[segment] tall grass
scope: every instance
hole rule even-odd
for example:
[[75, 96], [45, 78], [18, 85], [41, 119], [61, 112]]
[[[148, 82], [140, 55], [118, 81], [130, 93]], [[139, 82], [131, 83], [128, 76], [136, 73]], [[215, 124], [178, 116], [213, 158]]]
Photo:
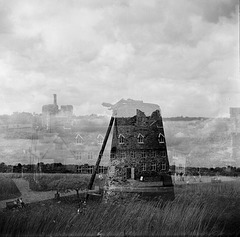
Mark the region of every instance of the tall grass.
[[190, 236], [216, 236], [230, 234], [240, 234], [240, 228], [236, 225], [239, 218], [240, 209], [239, 200], [240, 190], [239, 183], [223, 183], [216, 185], [207, 184], [199, 185], [191, 185], [176, 189], [176, 199], [172, 202], [161, 203], [141, 201], [129, 202], [115, 204], [95, 203], [88, 204], [85, 214], [77, 214], [77, 203], [65, 202], [58, 203], [53, 201], [45, 202], [44, 206], [35, 204], [21, 211], [15, 212], [3, 212], [0, 216], [0, 234], [10, 236], [20, 236], [24, 235], [39, 236], [95, 236], [101, 229], [104, 236]]
[[14, 198], [19, 197], [21, 194], [19, 190], [13, 180], [4, 176], [0, 175], [0, 200], [4, 200]]

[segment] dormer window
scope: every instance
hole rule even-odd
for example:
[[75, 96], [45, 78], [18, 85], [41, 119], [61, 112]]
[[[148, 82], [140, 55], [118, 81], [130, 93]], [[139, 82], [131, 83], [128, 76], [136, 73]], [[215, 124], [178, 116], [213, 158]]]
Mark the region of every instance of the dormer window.
[[103, 137], [100, 133], [97, 137], [97, 141], [99, 145], [103, 144], [104, 137], [103, 139]]
[[124, 144], [124, 140], [125, 138], [121, 133], [118, 138], [119, 140], [119, 144]]
[[83, 144], [83, 137], [82, 139], [81, 135], [77, 134], [76, 139], [76, 143], [79, 144]]
[[144, 136], [143, 135], [139, 133], [137, 139], [137, 140], [139, 144], [143, 144], [144, 143], [143, 138], [144, 140]]
[[164, 143], [165, 142], [165, 138], [163, 134], [161, 132], [158, 137], [159, 144], [160, 143]]

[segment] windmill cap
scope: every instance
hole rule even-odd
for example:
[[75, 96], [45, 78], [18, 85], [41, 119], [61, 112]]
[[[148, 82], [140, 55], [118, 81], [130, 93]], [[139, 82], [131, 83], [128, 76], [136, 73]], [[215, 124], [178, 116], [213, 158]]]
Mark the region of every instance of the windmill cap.
[[157, 110], [160, 112], [160, 107], [156, 104], [149, 103], [145, 103], [142, 101], [138, 100], [126, 99], [128, 100], [122, 99], [121, 100], [114, 104], [106, 103], [102, 103], [103, 106], [108, 108], [113, 111], [113, 115], [117, 117], [132, 117], [136, 115], [137, 111], [138, 110], [139, 110], [145, 113], [146, 116], [150, 116], [153, 112]]

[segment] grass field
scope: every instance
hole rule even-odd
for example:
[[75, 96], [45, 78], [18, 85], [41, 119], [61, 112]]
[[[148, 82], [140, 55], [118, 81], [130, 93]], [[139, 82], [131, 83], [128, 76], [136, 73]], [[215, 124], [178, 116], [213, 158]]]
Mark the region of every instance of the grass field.
[[152, 203], [141, 201], [114, 204], [96, 203], [92, 202], [87, 204], [85, 213], [77, 214], [78, 201], [75, 196], [71, 197], [62, 198], [60, 202], [52, 200], [31, 204], [22, 210], [10, 211], [3, 210], [0, 214], [0, 235], [3, 236], [68, 236], [96, 236], [101, 229], [104, 236], [190, 236], [213, 236], [240, 235], [240, 202], [239, 198], [240, 194], [240, 181], [213, 184], [207, 183], [175, 186], [176, 199], [172, 202], [167, 202], [162, 205], [159, 203]]
[[8, 199], [15, 198], [19, 197], [21, 194], [15, 183], [13, 182], [11, 178], [6, 177], [2, 175], [0, 175], [0, 200], [4, 200]]

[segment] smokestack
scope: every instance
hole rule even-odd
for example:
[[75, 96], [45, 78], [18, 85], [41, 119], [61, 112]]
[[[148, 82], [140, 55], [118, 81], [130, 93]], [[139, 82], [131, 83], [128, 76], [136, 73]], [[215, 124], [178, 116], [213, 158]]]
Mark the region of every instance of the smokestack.
[[54, 98], [54, 105], [57, 105], [57, 95], [55, 94], [53, 94]]

